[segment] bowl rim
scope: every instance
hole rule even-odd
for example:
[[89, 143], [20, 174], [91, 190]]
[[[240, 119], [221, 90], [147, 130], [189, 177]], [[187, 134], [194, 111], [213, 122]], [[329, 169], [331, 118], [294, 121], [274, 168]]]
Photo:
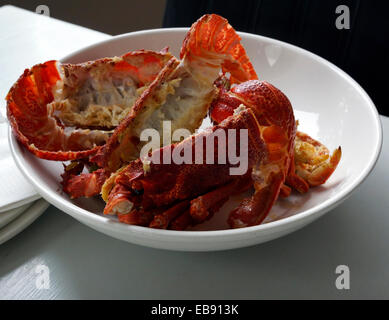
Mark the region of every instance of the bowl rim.
[[[13, 135], [9, 126], [8, 139], [13, 157], [18, 167], [29, 182], [33, 184], [39, 193], [48, 201], [75, 218], [88, 223], [97, 224], [104, 229], [116, 229], [117, 232], [124, 233], [136, 233], [144, 235], [179, 237], [180, 238], [202, 238], [246, 235], [273, 229], [295, 223], [308, 217], [329, 211], [349, 196], [356, 190], [367, 177], [375, 166], [379, 157], [382, 147], [382, 126], [377, 109], [369, 96], [361, 86], [348, 74], [327, 60], [307, 50], [285, 42], [264, 36], [243, 32], [237, 32], [242, 37], [259, 39], [285, 48], [309, 57], [326, 66], [350, 83], [366, 101], [368, 106], [368, 110], [373, 117], [377, 139], [374, 146], [374, 150], [366, 166], [349, 186], [325, 201], [311, 208], [291, 216], [264, 224], [253, 226], [235, 229], [195, 231], [189, 230], [183, 231], [154, 229], [146, 227], [124, 224], [106, 217], [101, 216], [79, 207], [69, 201], [58, 196], [56, 192], [50, 189], [46, 190], [28, 171], [25, 164], [21, 150], [21, 146]], [[126, 33], [115, 36], [82, 48], [71, 53], [60, 59], [61, 62], [65, 62], [84, 51], [89, 50], [130, 37], [170, 32], [186, 32], [190, 28], [159, 28]]]

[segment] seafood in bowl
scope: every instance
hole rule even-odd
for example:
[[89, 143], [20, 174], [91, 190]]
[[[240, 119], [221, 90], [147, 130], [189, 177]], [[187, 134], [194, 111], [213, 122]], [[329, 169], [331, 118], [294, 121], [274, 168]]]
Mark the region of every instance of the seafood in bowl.
[[[63, 177], [63, 189], [72, 198], [97, 196], [101, 193], [106, 203], [104, 214], [117, 215], [121, 222], [157, 228], [182, 230], [211, 218], [228, 199], [232, 195], [254, 187], [254, 193], [230, 213], [228, 220], [230, 227], [235, 228], [257, 225], [263, 222], [279, 196], [287, 197], [293, 188], [299, 192], [308, 192], [309, 188], [324, 183], [335, 170], [341, 158], [341, 148], [336, 149], [332, 155], [321, 143], [298, 131], [291, 102], [281, 91], [266, 81], [259, 80], [237, 34], [224, 18], [216, 15], [205, 15], [192, 26], [184, 40], [179, 60], [164, 50], [160, 52], [144, 51], [131, 52], [117, 58], [107, 58], [78, 65], [62, 64], [51, 61], [26, 70], [7, 95], [8, 116], [15, 136], [30, 151], [43, 159], [72, 162], [65, 165]], [[219, 160], [219, 152], [229, 153], [231, 149], [229, 133], [232, 129], [237, 132], [234, 149], [247, 151], [247, 170], [238, 175], [232, 175], [230, 169], [236, 168], [236, 164], [230, 159], [207, 164], [207, 152]], [[159, 146], [145, 155], [141, 153], [147, 142], [140, 138], [146, 129], [153, 129], [162, 137]], [[214, 143], [212, 149], [203, 144], [203, 156], [196, 160], [196, 143], [214, 137], [216, 132], [227, 137], [225, 143]], [[172, 130], [186, 129], [190, 134], [173, 144], [165, 139], [164, 124], [168, 120]], [[173, 157], [177, 150], [191, 150], [187, 163], [164, 163], [164, 154]], [[208, 112], [214, 126], [202, 132], [195, 132]], [[241, 139], [244, 131], [248, 140]]]

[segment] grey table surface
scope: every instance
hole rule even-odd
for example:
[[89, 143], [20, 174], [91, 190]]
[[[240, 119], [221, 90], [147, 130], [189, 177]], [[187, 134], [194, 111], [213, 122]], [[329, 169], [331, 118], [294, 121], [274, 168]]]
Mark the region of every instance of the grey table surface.
[[[27, 229], [0, 247], [0, 299], [298, 299], [302, 298], [313, 299], [389, 298], [389, 209], [388, 178], [389, 146], [385, 138], [389, 138], [389, 118], [382, 117], [384, 132], [384, 144], [380, 158], [373, 172], [351, 197], [326, 215], [303, 229], [284, 237], [258, 246], [221, 252], [191, 253], [167, 251], [147, 248], [120, 241], [94, 231], [52, 206]], [[335, 272], [338, 265], [347, 265], [350, 271], [350, 290], [338, 290], [335, 283], [338, 276]], [[39, 268], [42, 264], [47, 267], [49, 288], [39, 287]]]

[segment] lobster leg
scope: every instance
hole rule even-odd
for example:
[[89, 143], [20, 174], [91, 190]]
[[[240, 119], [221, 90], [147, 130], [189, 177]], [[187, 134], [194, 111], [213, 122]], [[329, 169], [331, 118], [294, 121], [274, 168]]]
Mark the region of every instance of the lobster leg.
[[216, 211], [217, 211], [215, 207], [220, 207], [228, 200], [231, 195], [237, 194], [245, 191], [252, 186], [252, 181], [250, 175], [246, 175], [245, 177], [237, 179], [223, 186], [205, 194], [191, 201], [190, 212], [192, 217], [195, 222], [200, 223], [204, 221], [212, 215]]
[[104, 169], [99, 169], [91, 173], [87, 173], [79, 174], [81, 171], [75, 174], [67, 171], [65, 166], [65, 173], [61, 175], [63, 179], [62, 183], [64, 192], [70, 195], [71, 198], [87, 197], [91, 197], [99, 194], [104, 183], [110, 174]]
[[[126, 214], [118, 214], [119, 220], [124, 223], [138, 225], [146, 225], [151, 220], [148, 226], [154, 228], [163, 229], [167, 229], [173, 221], [173, 228], [182, 230], [187, 228], [191, 224], [197, 224], [202, 222], [211, 217], [214, 213], [218, 211], [222, 205], [226, 202], [231, 195], [242, 192], [248, 189], [252, 184], [249, 174], [243, 179], [239, 179], [199, 197], [191, 201], [187, 200], [181, 202], [173, 206], [166, 210], [160, 208], [155, 210], [163, 211], [159, 214], [152, 210], [132, 210]], [[190, 217], [186, 217], [188, 211], [190, 213]]]
[[175, 219], [171, 224], [169, 228], [173, 230], [184, 230], [188, 228], [189, 226], [193, 226], [201, 223], [211, 218], [224, 204], [228, 199], [228, 197], [225, 197], [211, 206], [208, 210], [208, 216], [202, 221], [195, 221], [190, 213], [190, 209], [186, 210], [183, 214]]
[[104, 210], [104, 214], [115, 215], [115, 214], [120, 215], [129, 214], [133, 208], [134, 204], [132, 200], [132, 192], [122, 185], [118, 184], [114, 186], [113, 191], [110, 195], [109, 202], [106, 206]]
[[188, 227], [194, 223], [193, 220], [192, 216], [190, 214], [189, 209], [186, 211], [171, 222], [170, 229], [179, 231], [187, 229]]
[[284, 184], [281, 187], [279, 196], [283, 198], [286, 198], [290, 196], [291, 192], [292, 191], [290, 187]]
[[280, 190], [285, 178], [282, 172], [274, 173], [270, 174], [270, 178], [265, 187], [257, 189], [253, 197], [249, 199], [245, 199], [238, 208], [231, 212], [228, 221], [229, 225], [233, 228], [237, 228], [251, 226], [260, 224], [267, 216], [278, 197]]
[[190, 203], [189, 199], [179, 203], [173, 206], [167, 210], [160, 214], [155, 215], [153, 219], [149, 225], [149, 227], [161, 229], [167, 229], [170, 222], [188, 210]]
[[301, 193], [305, 193], [309, 190], [309, 186], [307, 182], [302, 178], [296, 174], [296, 171], [294, 159], [294, 155], [293, 154], [288, 175], [286, 179], [286, 184], [291, 187], [292, 187]]
[[118, 220], [123, 223], [132, 225], [147, 226], [148, 226], [153, 219], [154, 215], [153, 211], [140, 209], [134, 209], [128, 213], [122, 214], [118, 214]]

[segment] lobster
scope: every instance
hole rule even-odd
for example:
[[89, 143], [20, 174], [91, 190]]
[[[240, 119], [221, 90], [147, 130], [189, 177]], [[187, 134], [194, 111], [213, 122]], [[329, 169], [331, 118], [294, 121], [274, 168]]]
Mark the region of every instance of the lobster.
[[[119, 220], [127, 223], [177, 229], [183, 229], [192, 224], [199, 223], [212, 216], [231, 195], [254, 186], [255, 192], [252, 197], [244, 200], [238, 208], [231, 212], [228, 221], [232, 228], [250, 226], [259, 224], [264, 220], [278, 196], [287, 175], [292, 157], [296, 129], [292, 106], [284, 94], [269, 83], [256, 80], [252, 80], [236, 85], [234, 89], [240, 98], [240, 107], [236, 109], [234, 114], [212, 128], [187, 138], [180, 143], [167, 146], [155, 151], [157, 159], [167, 152], [172, 155], [175, 149], [192, 149], [192, 158], [196, 152], [195, 147], [200, 141], [219, 130], [248, 130], [248, 171], [241, 175], [231, 175], [229, 170], [234, 163], [228, 162], [224, 163], [206, 164], [206, 159], [202, 159], [201, 164], [197, 164], [193, 161], [188, 164], [158, 164], [151, 162], [145, 171], [141, 158], [132, 162], [108, 180], [103, 188], [103, 197], [107, 202], [104, 213], [118, 215]], [[228, 144], [219, 144], [212, 149], [215, 158], [219, 153], [219, 147], [228, 148]], [[207, 152], [204, 145], [203, 156]], [[236, 148], [240, 145], [238, 141]]]
[[[281, 196], [286, 197], [290, 195], [291, 191], [290, 187], [301, 193], [305, 193], [312, 187], [320, 185], [325, 183], [335, 170], [341, 159], [341, 147], [339, 146], [331, 155], [329, 151], [323, 144], [304, 133], [297, 131], [294, 143], [294, 150], [292, 154], [292, 159], [288, 174], [281, 189]], [[235, 110], [240, 104], [246, 102], [242, 97], [242, 91], [246, 90], [239, 86], [231, 88], [231, 84], [226, 77], [221, 77], [217, 84], [220, 90], [219, 95], [213, 102], [209, 112], [209, 116], [214, 124], [219, 123], [233, 114]], [[256, 104], [251, 104], [255, 112], [258, 107], [262, 108], [265, 101], [259, 102]], [[260, 100], [261, 96], [252, 91], [252, 98]], [[277, 115], [280, 111], [269, 106], [272, 110], [273, 116]]]
[[[298, 131], [292, 107], [287, 97], [278, 89], [266, 81], [259, 81], [236, 32], [225, 19], [213, 13], [202, 17], [192, 25], [184, 40], [179, 61], [164, 49], [160, 52], [140, 50], [128, 53], [121, 57], [107, 58], [80, 64], [62, 64], [56, 61], [49, 61], [26, 70], [7, 94], [7, 112], [14, 135], [31, 152], [44, 159], [62, 161], [73, 160], [66, 167], [62, 178], [63, 190], [73, 198], [94, 196], [100, 193], [106, 202], [104, 214], [117, 215], [120, 222], [157, 228], [182, 230], [211, 218], [231, 196], [254, 187], [254, 193], [229, 214], [228, 223], [233, 229], [261, 224], [279, 196], [287, 197], [293, 188], [300, 192], [307, 192], [310, 187], [324, 183], [334, 171], [341, 158], [340, 146], [331, 156], [325, 145]], [[208, 163], [205, 155], [211, 153], [214, 159], [236, 147], [247, 151], [247, 169], [236, 176], [230, 173], [238, 164], [231, 160]], [[159, 147], [148, 153], [147, 158], [141, 158], [143, 149], [148, 143], [141, 138], [143, 130], [153, 128], [160, 136]], [[169, 120], [172, 130], [185, 128], [191, 135], [176, 143], [166, 142], [162, 123]], [[180, 163], [164, 163], [165, 155], [172, 157], [186, 150], [191, 156]], [[226, 144], [215, 142], [210, 150], [200, 142], [214, 138], [217, 132], [227, 137]], [[215, 126], [194, 134], [208, 112]], [[238, 138], [231, 144], [230, 130], [235, 131]], [[85, 167], [89, 169], [90, 173], [82, 173]], [[246, 142], [242, 132], [248, 133]]]
[[39, 64], [25, 70], [10, 90], [6, 98], [7, 102], [7, 115], [14, 135], [28, 150], [38, 157], [49, 160], [63, 161], [86, 158], [99, 150], [100, 146], [105, 144], [111, 135], [112, 129], [116, 127], [128, 113], [137, 98], [157, 76], [163, 67], [172, 57], [166, 50], [159, 52], [141, 50], [128, 53], [120, 57], [106, 58], [79, 64], [64, 64], [54, 60]]
[[253, 67], [240, 42], [240, 37], [230, 25], [227, 20], [217, 15], [205, 15], [192, 25], [185, 38], [180, 53], [180, 61], [175, 58], [171, 58], [151, 84], [147, 87], [136, 101], [130, 112], [114, 131], [107, 141], [89, 160], [100, 168], [90, 173], [81, 173], [84, 166], [84, 161], [66, 167], [63, 176], [63, 189], [72, 197], [97, 195], [101, 190], [102, 182], [121, 167], [138, 158], [141, 150], [145, 143], [139, 139], [142, 131], [149, 128], [156, 129], [163, 138], [163, 121], [169, 120], [173, 131], [179, 128], [184, 128], [193, 133], [200, 125], [206, 115], [213, 100], [218, 95], [218, 90], [214, 83], [219, 77], [219, 70], [231, 73], [231, 83], [240, 83], [257, 77]]

